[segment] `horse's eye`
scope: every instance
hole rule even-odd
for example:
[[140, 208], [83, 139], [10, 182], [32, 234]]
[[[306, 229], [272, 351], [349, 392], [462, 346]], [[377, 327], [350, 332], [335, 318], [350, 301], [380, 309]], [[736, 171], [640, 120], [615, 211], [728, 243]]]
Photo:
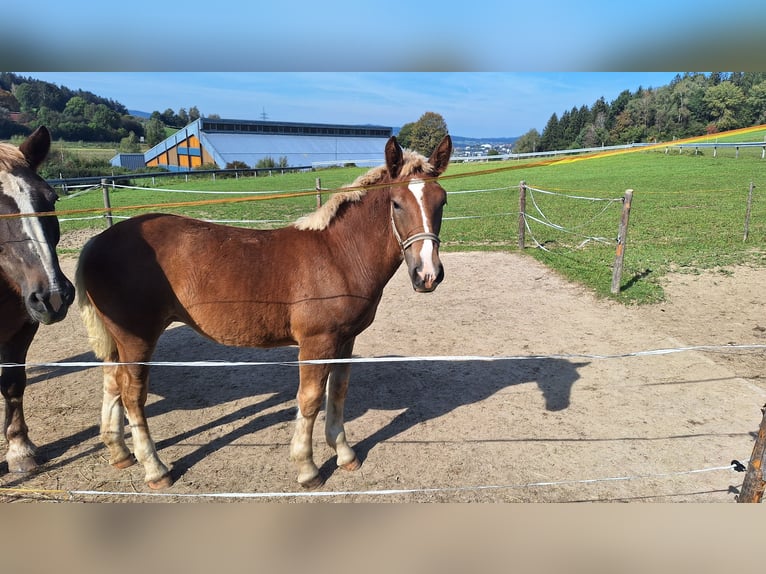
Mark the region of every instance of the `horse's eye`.
[[392, 201], [393, 206], [395, 210], [399, 210], [401, 209], [401, 205], [396, 201]]

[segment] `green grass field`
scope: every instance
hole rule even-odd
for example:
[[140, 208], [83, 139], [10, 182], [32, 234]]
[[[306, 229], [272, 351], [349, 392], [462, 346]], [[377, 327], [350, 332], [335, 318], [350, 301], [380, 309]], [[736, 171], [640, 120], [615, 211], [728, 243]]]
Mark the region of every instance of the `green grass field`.
[[[628, 303], [644, 303], [662, 300], [661, 277], [671, 271], [693, 272], [737, 264], [766, 265], [766, 203], [762, 196], [766, 187], [766, 159], [761, 159], [761, 147], [739, 149], [739, 158], [731, 148], [719, 148], [715, 158], [711, 148], [695, 150], [660, 149], [540, 165], [516, 161], [452, 164], [441, 181], [449, 195], [442, 231], [442, 250], [518, 250], [519, 181], [524, 180], [530, 187], [553, 193], [530, 192], [527, 201], [528, 228], [525, 253], [538, 259], [571, 280], [591, 288], [596, 294]], [[214, 180], [208, 176], [134, 181], [138, 185], [153, 189], [113, 189], [109, 196], [116, 218], [148, 211], [164, 211], [258, 227], [282, 226], [317, 207], [313, 190], [319, 177], [325, 197], [366, 170], [362, 168], [336, 168], [307, 173]], [[59, 203], [63, 231], [85, 227], [104, 228], [102, 191], [98, 189], [63, 198]], [[634, 190], [620, 294], [610, 295], [612, 271], [624, 190]], [[748, 241], [743, 240], [748, 191], [751, 182], [755, 184]], [[256, 192], [284, 193], [307, 192], [305, 196], [263, 200]], [[735, 137], [735, 141], [763, 141], [766, 130]], [[170, 207], [162, 204], [213, 200], [220, 203], [197, 206]], [[179, 191], [241, 192], [241, 195], [212, 195]], [[248, 197], [248, 202], [224, 203], [222, 199]], [[94, 210], [93, 214], [69, 214], [67, 210]], [[138, 209], [124, 209], [131, 206], [152, 206]]]

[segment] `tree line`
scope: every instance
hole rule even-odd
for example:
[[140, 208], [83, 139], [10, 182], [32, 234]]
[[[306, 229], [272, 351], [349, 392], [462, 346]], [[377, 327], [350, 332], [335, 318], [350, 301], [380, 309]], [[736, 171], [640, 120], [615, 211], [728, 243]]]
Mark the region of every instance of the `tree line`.
[[679, 73], [669, 85], [656, 88], [639, 88], [634, 92], [626, 89], [608, 104], [602, 96], [590, 106], [573, 107], [559, 115], [553, 112], [542, 133], [532, 128], [515, 142], [514, 152], [520, 153], [596, 147], [640, 142], [665, 141], [762, 124], [766, 123], [766, 72]]
[[[668, 86], [639, 88], [635, 91], [626, 89], [609, 103], [602, 96], [590, 106], [573, 107], [560, 114], [553, 113], [541, 133], [534, 127], [515, 141], [514, 151], [518, 153], [615, 145], [635, 142], [664, 141], [766, 123], [766, 72], [679, 73]], [[132, 116], [123, 104], [82, 90], [76, 90], [9, 72], [0, 72], [0, 140], [27, 135], [40, 125], [48, 126], [56, 138], [67, 141], [119, 142], [119, 151], [138, 152], [141, 148], [140, 142], [152, 146], [162, 141], [172, 132], [202, 116], [196, 107], [152, 112], [148, 119]], [[418, 121], [404, 124], [397, 135], [403, 145], [427, 154], [448, 130], [443, 117], [437, 113], [427, 111]]]

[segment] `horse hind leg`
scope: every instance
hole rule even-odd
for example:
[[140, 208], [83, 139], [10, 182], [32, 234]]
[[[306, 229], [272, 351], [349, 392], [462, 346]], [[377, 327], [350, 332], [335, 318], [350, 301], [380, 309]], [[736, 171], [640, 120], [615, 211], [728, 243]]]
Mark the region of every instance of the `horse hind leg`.
[[78, 299], [82, 318], [88, 332], [91, 345], [97, 357], [113, 362], [119, 362], [127, 364], [104, 366], [103, 400], [101, 414], [101, 439], [110, 451], [110, 463], [119, 468], [126, 468], [134, 463], [124, 438], [124, 423], [126, 415], [130, 424], [136, 460], [144, 466], [145, 480], [151, 488], [163, 488], [173, 484], [168, 469], [160, 460], [149, 432], [144, 410], [148, 385], [148, 365], [129, 364], [133, 361], [146, 363], [150, 360], [155, 345], [163, 329], [161, 325], [154, 335], [146, 338], [127, 336], [123, 331], [118, 337], [113, 331], [115, 327], [108, 327], [87, 295], [82, 264], [90, 243], [83, 250], [76, 276]]
[[[361, 465], [354, 451], [348, 444], [344, 424], [344, 408], [350, 375], [351, 365], [347, 363], [340, 363], [332, 366], [328, 377], [325, 434], [327, 444], [336, 451], [338, 467], [351, 471], [357, 470]], [[354, 339], [343, 345], [339, 358], [349, 358], [353, 352]]]
[[135, 461], [125, 441], [125, 414], [120, 392], [120, 386], [118, 382], [118, 366], [104, 366], [103, 399], [101, 413], [101, 423], [100, 436], [102, 441], [106, 446], [109, 452], [109, 464], [121, 469], [127, 468], [133, 465]]
[[[38, 467], [35, 458], [36, 448], [28, 436], [28, 428], [25, 420], [23, 406], [23, 396], [26, 385], [26, 375], [24, 367], [4, 367], [0, 373], [0, 390], [5, 400], [5, 413], [3, 431], [8, 443], [6, 459], [10, 472], [28, 473], [34, 470]], [[0, 345], [0, 362], [5, 362], [21, 364], [25, 363], [28, 348], [39, 326], [35, 323], [26, 326], [16, 337], [14, 341]]]
[[143, 466], [145, 473], [145, 482], [152, 489], [161, 489], [173, 485], [173, 480], [168, 469], [158, 456], [155, 445], [151, 437], [144, 409], [148, 391], [148, 365], [119, 365], [116, 376], [120, 390], [120, 399], [124, 408], [130, 427], [135, 456], [138, 462]]
[[[132, 466], [136, 460], [143, 466], [145, 473], [145, 481], [151, 489], [157, 489], [171, 486], [173, 481], [167, 468], [158, 457], [154, 443], [151, 438], [144, 410], [148, 389], [148, 366], [140, 364], [148, 361], [151, 355], [151, 348], [147, 349], [133, 364], [122, 352], [117, 352], [116, 347], [106, 359], [111, 362], [128, 363], [117, 365], [104, 365], [103, 399], [101, 414], [101, 438], [109, 451], [109, 461], [113, 466], [122, 469]], [[125, 440], [125, 421], [126, 417], [130, 426], [135, 458], [131, 454]]]

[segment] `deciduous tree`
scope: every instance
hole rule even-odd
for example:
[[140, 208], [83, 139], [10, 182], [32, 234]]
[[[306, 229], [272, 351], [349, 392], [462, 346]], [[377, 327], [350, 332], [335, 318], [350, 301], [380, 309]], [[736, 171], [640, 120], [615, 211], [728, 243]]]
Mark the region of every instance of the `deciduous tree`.
[[146, 124], [145, 133], [146, 141], [149, 146], [153, 146], [156, 145], [165, 139], [165, 127], [158, 113], [157, 114], [153, 114]]
[[428, 157], [441, 141], [448, 132], [447, 125], [444, 119], [440, 114], [431, 111], [425, 113], [413, 124], [410, 144], [408, 147]]
[[521, 136], [514, 142], [513, 149], [514, 153], [532, 153], [538, 151], [540, 145], [541, 137], [538, 131], [533, 128]]
[[708, 87], [703, 98], [710, 114], [718, 130], [723, 131], [740, 127], [740, 113], [745, 103], [745, 97], [740, 87], [729, 81], [723, 81], [715, 85]]

